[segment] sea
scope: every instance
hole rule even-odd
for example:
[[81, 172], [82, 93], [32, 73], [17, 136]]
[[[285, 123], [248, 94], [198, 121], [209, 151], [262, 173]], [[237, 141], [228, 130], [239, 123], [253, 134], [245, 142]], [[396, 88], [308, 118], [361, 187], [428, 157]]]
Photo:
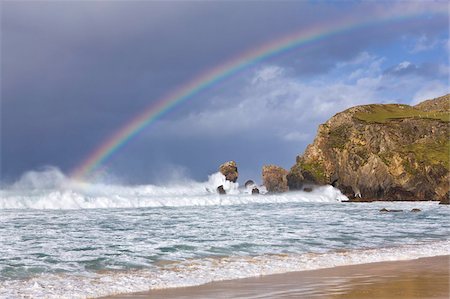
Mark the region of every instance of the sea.
[[[82, 183], [70, 180], [54, 168], [40, 172], [29, 172], [16, 182], [1, 187], [0, 194], [0, 298], [89, 298], [157, 289], [199, 285], [217, 281], [374, 262], [403, 260], [450, 254], [450, 208], [434, 202], [395, 202], [345, 203], [346, 197], [331, 186], [313, 186], [312, 191], [252, 195], [250, 190], [229, 182], [219, 173], [212, 174], [206, 182], [189, 181], [163, 185], [135, 185], [96, 183]], [[214, 190], [220, 184], [224, 185], [228, 195], [217, 195]], [[382, 208], [403, 210], [401, 212], [383, 213]], [[421, 212], [410, 212], [417, 207]]]

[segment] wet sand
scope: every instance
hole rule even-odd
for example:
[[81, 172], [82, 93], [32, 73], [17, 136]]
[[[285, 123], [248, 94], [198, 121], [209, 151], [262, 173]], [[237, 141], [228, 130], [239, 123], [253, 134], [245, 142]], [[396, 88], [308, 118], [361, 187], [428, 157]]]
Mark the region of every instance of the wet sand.
[[214, 282], [199, 286], [157, 290], [145, 292], [105, 297], [111, 299], [141, 299], [146, 298], [157, 299], [217, 298], [339, 298], [356, 299], [381, 298], [390, 299], [439, 298], [446, 299], [450, 298], [449, 285], [449, 267], [450, 255], [417, 259], [413, 260], [374, 263], [315, 270], [272, 275], [243, 279]]

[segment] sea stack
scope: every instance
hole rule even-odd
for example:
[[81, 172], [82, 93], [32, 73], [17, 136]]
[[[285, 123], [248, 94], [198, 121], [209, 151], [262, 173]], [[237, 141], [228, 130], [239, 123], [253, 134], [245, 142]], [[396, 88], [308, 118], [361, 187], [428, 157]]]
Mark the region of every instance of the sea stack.
[[285, 192], [289, 190], [287, 182], [287, 177], [288, 171], [281, 167], [274, 165], [264, 165], [262, 169], [262, 174], [263, 184], [267, 189], [268, 192], [273, 193], [278, 193]]
[[234, 183], [237, 181], [238, 177], [238, 170], [237, 165], [235, 161], [228, 161], [219, 166], [219, 171], [227, 178], [225, 179]]

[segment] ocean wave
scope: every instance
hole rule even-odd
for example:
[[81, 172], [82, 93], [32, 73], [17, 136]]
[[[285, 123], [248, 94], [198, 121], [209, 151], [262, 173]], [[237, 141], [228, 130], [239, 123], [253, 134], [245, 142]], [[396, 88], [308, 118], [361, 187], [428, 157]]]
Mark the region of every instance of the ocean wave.
[[387, 248], [342, 251], [317, 254], [310, 253], [298, 254], [268, 255], [249, 257], [241, 257], [211, 258], [187, 260], [178, 262], [167, 262], [150, 269], [127, 271], [104, 271], [100, 273], [74, 274], [43, 274], [27, 280], [9, 280], [0, 282], [0, 298], [78, 298], [95, 297], [157, 289], [201, 285], [209, 282], [291, 272], [328, 268], [339, 266], [360, 264], [387, 261], [406, 260], [441, 255], [449, 255], [450, 240], [417, 244], [413, 244]]
[[[182, 184], [174, 184], [165, 186], [145, 185], [129, 186], [97, 183], [93, 184], [72, 181], [56, 169], [51, 168], [41, 172], [28, 172], [18, 181], [6, 188], [0, 190], [0, 209], [81, 209], [114, 208], [163, 207], [229, 205], [260, 203], [313, 202], [335, 202], [347, 199], [339, 190], [329, 186], [316, 187], [312, 192], [296, 192], [268, 195], [251, 195], [251, 190], [239, 188], [239, 184], [226, 181], [224, 176], [219, 173], [211, 174], [207, 182], [198, 182], [188, 181]], [[215, 191], [222, 184], [228, 195], [218, 195]]]

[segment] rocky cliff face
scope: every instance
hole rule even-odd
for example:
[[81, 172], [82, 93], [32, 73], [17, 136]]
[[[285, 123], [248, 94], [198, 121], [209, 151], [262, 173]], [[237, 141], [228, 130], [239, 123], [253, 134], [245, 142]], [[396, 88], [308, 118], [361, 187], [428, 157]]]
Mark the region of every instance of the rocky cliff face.
[[446, 95], [414, 106], [394, 104], [382, 105], [367, 105], [354, 107], [337, 114], [320, 126], [314, 142], [308, 146], [303, 155], [297, 157], [296, 163], [291, 169], [287, 177], [290, 190], [299, 189], [305, 181], [323, 184], [333, 184], [350, 198], [358, 197], [371, 200], [441, 200], [449, 197], [449, 157], [450, 153], [449, 132], [449, 111], [450, 96]]

